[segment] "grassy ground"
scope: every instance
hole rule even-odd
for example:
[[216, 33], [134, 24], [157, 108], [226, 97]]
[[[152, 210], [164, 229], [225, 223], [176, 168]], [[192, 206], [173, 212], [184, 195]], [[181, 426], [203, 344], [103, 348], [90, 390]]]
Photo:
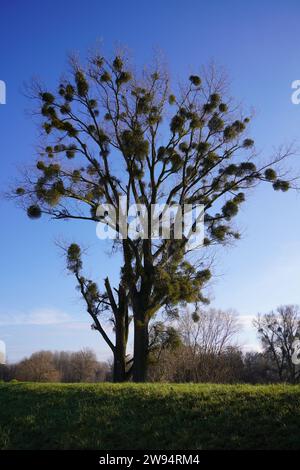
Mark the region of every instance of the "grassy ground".
[[125, 449], [154, 449], [158, 450], [179, 449], [300, 449], [300, 386], [281, 385], [277, 386], [213, 385], [208, 384], [195, 385], [147, 384], [143, 385], [83, 384], [0, 384], [0, 449], [97, 449], [102, 450]]

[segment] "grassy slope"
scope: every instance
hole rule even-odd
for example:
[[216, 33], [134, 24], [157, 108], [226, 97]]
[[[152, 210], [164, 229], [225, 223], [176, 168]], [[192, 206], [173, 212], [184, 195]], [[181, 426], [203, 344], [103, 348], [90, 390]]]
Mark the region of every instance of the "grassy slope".
[[0, 384], [0, 449], [7, 449], [146, 449], [280, 449], [300, 449], [300, 386], [257, 386], [194, 385], [148, 384], [144, 385], [82, 384]]

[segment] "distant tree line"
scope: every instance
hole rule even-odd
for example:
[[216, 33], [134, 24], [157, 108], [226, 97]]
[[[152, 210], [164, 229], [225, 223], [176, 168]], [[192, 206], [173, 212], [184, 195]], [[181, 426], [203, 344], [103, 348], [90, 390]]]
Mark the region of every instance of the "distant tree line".
[[13, 380], [39, 382], [64, 382], [68, 383], [77, 382], [100, 382], [110, 380], [111, 368], [109, 364], [105, 362], [99, 362], [94, 352], [88, 348], [77, 352], [70, 352], [62, 351], [58, 352], [44, 351], [39, 351], [34, 353], [28, 358], [26, 358], [15, 364], [3, 365], [0, 369], [0, 380], [8, 381]]
[[[148, 367], [149, 371], [148, 380], [152, 382], [202, 382], [225, 383], [275, 383], [279, 382], [300, 383], [300, 366], [297, 362], [300, 349], [295, 340], [299, 339], [300, 329], [300, 310], [298, 306], [288, 305], [266, 314], [257, 316], [253, 323], [261, 343], [261, 351], [244, 353], [236, 340], [241, 327], [235, 312], [211, 309], [201, 312], [183, 312], [178, 319], [167, 324], [163, 321], [157, 321], [152, 324], [149, 331], [150, 354]], [[0, 380], [8, 381], [13, 380], [41, 382], [100, 382], [113, 380], [113, 364], [108, 362], [99, 362], [94, 352], [90, 348], [76, 352], [62, 352], [39, 351], [15, 364], [0, 366]]]

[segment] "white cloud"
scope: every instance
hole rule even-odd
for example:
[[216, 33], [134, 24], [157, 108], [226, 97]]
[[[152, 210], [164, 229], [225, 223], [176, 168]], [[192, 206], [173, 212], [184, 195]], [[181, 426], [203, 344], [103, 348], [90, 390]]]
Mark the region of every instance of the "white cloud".
[[4, 313], [0, 313], [0, 326], [27, 325], [47, 325], [66, 324], [71, 327], [74, 326], [75, 327], [85, 326], [87, 322], [74, 321], [74, 317], [67, 313], [57, 309], [47, 308], [43, 308], [39, 309], [35, 309], [29, 312], [20, 312]]
[[255, 316], [251, 315], [238, 315], [238, 322], [241, 324], [242, 328], [249, 329], [253, 329], [253, 323], [252, 325], [254, 318], [255, 320]]
[[260, 343], [257, 337], [257, 333], [253, 325], [253, 321], [256, 317], [252, 315], [247, 314], [243, 315], [238, 315], [238, 321], [240, 325], [241, 329], [237, 336], [238, 338], [238, 342], [243, 352], [256, 351], [254, 352], [261, 351]]

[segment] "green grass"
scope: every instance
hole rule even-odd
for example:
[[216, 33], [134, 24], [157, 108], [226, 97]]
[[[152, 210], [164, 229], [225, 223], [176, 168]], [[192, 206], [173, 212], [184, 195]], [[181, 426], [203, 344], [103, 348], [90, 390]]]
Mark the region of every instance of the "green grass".
[[0, 384], [0, 449], [97, 449], [101, 450], [128, 449], [162, 450], [175, 449], [300, 449], [300, 386], [276, 385], [272, 386], [189, 384], [176, 385], [172, 384], [118, 385], [108, 384], [35, 384], [13, 383], [15, 384]]

